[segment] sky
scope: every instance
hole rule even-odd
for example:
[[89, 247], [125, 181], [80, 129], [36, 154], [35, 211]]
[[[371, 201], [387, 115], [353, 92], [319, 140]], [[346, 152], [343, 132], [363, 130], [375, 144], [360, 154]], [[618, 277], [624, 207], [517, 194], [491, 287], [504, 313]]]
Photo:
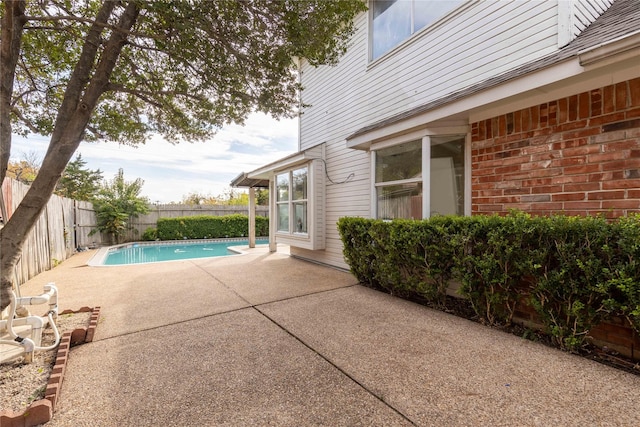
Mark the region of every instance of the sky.
[[[141, 193], [153, 203], [180, 202], [184, 196], [195, 192], [206, 195], [216, 196], [224, 194], [230, 187], [230, 181], [242, 172], [249, 172], [297, 151], [298, 131], [298, 119], [276, 120], [260, 112], [249, 116], [244, 126], [232, 125], [223, 127], [210, 141], [193, 143], [186, 141], [173, 145], [159, 136], [154, 136], [145, 145], [130, 147], [113, 142], [81, 143], [72, 160], [80, 153], [88, 169], [101, 169], [104, 179], [112, 179], [119, 168], [123, 169], [126, 182], [141, 178], [145, 181]], [[11, 161], [20, 161], [27, 154], [35, 153], [41, 161], [47, 150], [49, 139], [39, 135], [31, 135], [26, 138], [13, 135]]]

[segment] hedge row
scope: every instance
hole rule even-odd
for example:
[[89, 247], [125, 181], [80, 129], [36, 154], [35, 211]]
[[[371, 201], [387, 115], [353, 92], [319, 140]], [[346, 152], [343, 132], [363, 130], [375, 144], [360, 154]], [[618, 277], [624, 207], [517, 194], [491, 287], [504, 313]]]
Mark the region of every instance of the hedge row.
[[517, 304], [527, 304], [536, 311], [547, 332], [560, 347], [575, 350], [584, 345], [586, 336], [591, 328], [614, 315], [626, 317], [635, 329], [640, 333], [640, 216], [625, 217], [611, 223], [600, 217], [571, 217], [567, 216], [533, 217], [521, 212], [513, 212], [506, 216], [438, 217], [422, 221], [402, 220], [386, 221], [344, 217], [337, 223], [344, 246], [344, 256], [353, 273], [360, 281], [405, 296], [416, 293], [437, 305], [446, 304], [446, 292], [452, 280], [461, 284], [458, 292], [469, 300], [479, 318], [490, 325], [510, 324]]
[[[238, 237], [244, 237], [248, 236], [248, 215], [234, 214], [223, 216], [209, 216], [205, 215], [170, 218], [159, 218], [157, 222], [157, 238], [161, 240], [190, 239], [215, 238]], [[260, 216], [256, 216], [256, 236], [267, 236], [269, 233], [269, 227], [268, 218]]]

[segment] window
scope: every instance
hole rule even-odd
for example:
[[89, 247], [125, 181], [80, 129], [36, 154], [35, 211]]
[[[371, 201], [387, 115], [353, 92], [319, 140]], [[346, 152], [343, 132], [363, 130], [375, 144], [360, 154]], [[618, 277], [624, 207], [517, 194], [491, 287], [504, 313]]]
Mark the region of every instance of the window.
[[276, 201], [277, 223], [277, 231], [292, 234], [304, 234], [308, 233], [308, 172], [307, 167], [297, 169], [276, 175]]
[[422, 28], [432, 23], [463, 2], [463, 0], [371, 0], [371, 59], [373, 60], [379, 57], [408, 38]]
[[[397, 218], [420, 219], [436, 215], [463, 215], [465, 211], [465, 135], [454, 136], [432, 136], [375, 151], [375, 180], [376, 214], [378, 219], [393, 219]], [[428, 167], [428, 171], [422, 170]]]

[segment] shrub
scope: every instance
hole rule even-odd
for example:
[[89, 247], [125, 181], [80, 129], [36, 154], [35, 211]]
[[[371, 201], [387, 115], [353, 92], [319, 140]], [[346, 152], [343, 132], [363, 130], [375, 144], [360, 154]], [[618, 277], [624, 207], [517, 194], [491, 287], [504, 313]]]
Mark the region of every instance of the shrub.
[[[244, 237], [248, 236], [248, 216], [239, 214], [219, 216], [210, 216], [204, 215], [184, 217], [168, 218], [159, 218], [157, 222], [157, 229], [158, 237], [162, 240], [191, 239], [235, 237]], [[268, 235], [268, 218], [256, 216], [256, 235], [260, 236], [264, 236]]]
[[460, 281], [460, 294], [467, 298], [481, 320], [489, 324], [507, 324], [511, 322], [518, 304], [527, 303], [536, 311], [545, 330], [557, 345], [567, 350], [577, 350], [583, 345], [591, 328], [613, 315], [625, 316], [640, 333], [640, 216], [633, 216], [609, 223], [604, 218], [556, 216], [533, 218], [524, 213], [514, 211], [506, 216], [438, 217], [422, 221], [402, 220], [386, 221], [357, 218], [340, 218], [338, 225], [344, 247], [345, 259], [360, 282], [403, 296], [417, 294], [436, 304], [444, 305], [448, 284], [453, 278]]
[[540, 245], [537, 249], [543, 252], [540, 272], [530, 290], [530, 302], [542, 319], [547, 331], [561, 348], [576, 350], [582, 346], [590, 329], [609, 316], [610, 282], [610, 268], [612, 263], [614, 239], [613, 228], [603, 217], [585, 217], [554, 216], [540, 221], [538, 228], [541, 238]]
[[152, 227], [148, 227], [144, 232], [141, 237], [143, 241], [153, 241], [157, 240], [158, 236], [157, 229]]
[[456, 276], [461, 282], [460, 294], [468, 298], [480, 319], [489, 324], [494, 325], [511, 324], [515, 308], [524, 291], [524, 279], [532, 276], [539, 265], [540, 253], [535, 243], [538, 238], [536, 234], [537, 221], [525, 213], [513, 212], [506, 217], [492, 216], [479, 216], [463, 219], [463, 227], [459, 229], [458, 234], [449, 239], [459, 242], [460, 250], [456, 252], [458, 257], [455, 261]]

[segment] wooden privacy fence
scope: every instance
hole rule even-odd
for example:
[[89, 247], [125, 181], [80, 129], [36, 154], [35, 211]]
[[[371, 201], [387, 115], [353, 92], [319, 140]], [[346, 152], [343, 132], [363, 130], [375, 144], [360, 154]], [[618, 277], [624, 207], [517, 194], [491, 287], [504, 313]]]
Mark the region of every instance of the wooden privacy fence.
[[[140, 240], [145, 230], [156, 227], [158, 218], [172, 218], [186, 216], [206, 215], [215, 216], [221, 216], [235, 214], [241, 214], [248, 215], [248, 206], [208, 205], [194, 205], [172, 204], [149, 205], [149, 212], [131, 220], [131, 228], [125, 236], [125, 241], [133, 241]], [[268, 217], [268, 206], [256, 206], [256, 215]]]
[[[109, 244], [109, 237], [100, 233], [90, 234], [97, 227], [97, 219], [92, 203], [52, 195], [36, 224], [29, 234], [23, 248], [22, 255], [14, 271], [14, 281], [18, 286], [40, 273], [50, 269], [69, 257], [79, 248], [90, 248]], [[158, 218], [203, 215], [220, 216], [234, 214], [248, 214], [248, 206], [188, 205], [167, 204], [169, 205], [150, 205], [149, 213], [132, 219], [129, 230], [123, 238], [124, 242], [140, 240], [146, 228], [156, 227]], [[20, 202], [27, 193], [29, 186], [13, 179], [7, 177], [2, 184], [1, 190], [6, 209], [6, 218], [2, 218], [4, 223], [12, 216]], [[268, 206], [256, 206], [256, 215], [268, 216]]]
[[[51, 268], [66, 259], [74, 253], [76, 248], [102, 244], [102, 239], [99, 233], [89, 237], [88, 232], [96, 226], [96, 217], [91, 203], [78, 201], [53, 195], [33, 228], [28, 235], [20, 258], [14, 270], [14, 280], [17, 285], [21, 284], [38, 274]], [[2, 218], [5, 222], [12, 216], [20, 202], [27, 193], [29, 186], [10, 178], [6, 178], [2, 185], [2, 194], [6, 210], [6, 218]], [[78, 223], [82, 227], [74, 227]], [[78, 222], [78, 216], [83, 220]]]

